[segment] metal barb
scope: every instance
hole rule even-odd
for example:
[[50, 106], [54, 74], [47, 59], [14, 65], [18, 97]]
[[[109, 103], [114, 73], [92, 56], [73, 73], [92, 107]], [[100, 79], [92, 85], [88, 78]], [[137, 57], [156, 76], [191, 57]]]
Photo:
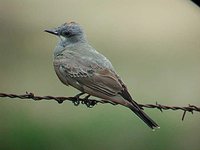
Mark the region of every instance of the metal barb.
[[157, 102], [156, 100], [156, 105], [158, 109], [162, 112], [163, 112], [161, 105], [157, 103]]
[[182, 117], [182, 120], [183, 122], [187, 111], [185, 110], [184, 109]]

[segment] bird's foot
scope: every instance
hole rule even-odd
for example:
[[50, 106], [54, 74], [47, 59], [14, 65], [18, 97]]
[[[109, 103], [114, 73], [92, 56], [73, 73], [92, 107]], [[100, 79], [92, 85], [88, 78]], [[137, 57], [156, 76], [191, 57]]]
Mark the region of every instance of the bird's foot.
[[97, 101], [93, 100], [90, 100], [89, 97], [92, 96], [88, 94], [85, 98], [83, 98], [82, 104], [85, 104], [88, 108], [92, 108], [93, 106], [97, 104]]
[[88, 94], [88, 95], [83, 98], [81, 98], [79, 97], [85, 94], [83, 91], [82, 93], [80, 93], [75, 96], [74, 97], [73, 101], [72, 101], [75, 106], [78, 106], [81, 102], [81, 104], [85, 104], [88, 108], [91, 108], [98, 103], [98, 101], [89, 99], [90, 96], [92, 96]]
[[80, 104], [80, 96], [81, 96], [86, 93], [83, 92], [81, 93], [80, 93], [75, 96], [74, 95], [74, 100], [72, 101], [76, 107], [77, 106]]

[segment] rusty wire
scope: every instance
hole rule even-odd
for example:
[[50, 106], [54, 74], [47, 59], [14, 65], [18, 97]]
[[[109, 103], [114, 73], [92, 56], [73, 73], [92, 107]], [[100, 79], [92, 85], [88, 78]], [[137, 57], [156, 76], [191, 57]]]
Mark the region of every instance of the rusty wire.
[[[37, 101], [42, 100], [54, 100], [58, 102], [60, 104], [67, 100], [73, 102], [76, 106], [80, 104], [85, 104], [86, 106], [91, 108], [92, 107], [98, 103], [103, 103], [101, 104], [109, 103], [110, 103], [110, 102], [103, 100], [89, 99], [87, 96], [83, 98], [78, 97], [78, 95], [73, 97], [65, 97], [47, 96], [36, 96], [32, 93], [26, 92], [26, 94], [18, 95], [19, 94], [14, 94], [0, 93], [0, 97], [15, 98], [24, 99], [28, 99]], [[177, 110], [181, 110], [183, 111], [182, 120], [184, 120], [184, 118], [187, 112], [189, 112], [193, 114], [195, 112], [200, 112], [200, 107], [198, 107], [194, 105], [190, 105], [182, 107], [180, 106], [170, 106], [158, 104], [156, 101], [156, 104], [138, 104], [143, 108], [155, 108], [161, 111], [161, 112], [164, 110], [171, 110], [175, 111]], [[112, 104], [114, 105], [116, 104], [111, 103]], [[81, 93], [80, 95], [82, 95]]]

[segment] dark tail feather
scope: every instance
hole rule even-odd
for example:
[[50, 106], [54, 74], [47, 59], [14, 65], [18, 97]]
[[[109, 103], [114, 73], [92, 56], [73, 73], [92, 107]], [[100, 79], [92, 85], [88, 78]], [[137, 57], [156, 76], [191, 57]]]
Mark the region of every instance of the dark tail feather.
[[[141, 119], [151, 128], [154, 129], [155, 128], [159, 128], [158, 124], [154, 122], [151, 118], [140, 109], [137, 104], [134, 104], [134, 103], [133, 101], [132, 105], [133, 103], [133, 106], [134, 107], [130, 107], [131, 110]], [[135, 107], [134, 105], [137, 105]]]
[[125, 86], [124, 89], [124, 90], [119, 93], [122, 97], [131, 103], [133, 105], [128, 106], [136, 115], [146, 123], [149, 127], [153, 129], [155, 128], [159, 128], [159, 127], [148, 115], [143, 112], [143, 108], [141, 107], [134, 101], [126, 88]]

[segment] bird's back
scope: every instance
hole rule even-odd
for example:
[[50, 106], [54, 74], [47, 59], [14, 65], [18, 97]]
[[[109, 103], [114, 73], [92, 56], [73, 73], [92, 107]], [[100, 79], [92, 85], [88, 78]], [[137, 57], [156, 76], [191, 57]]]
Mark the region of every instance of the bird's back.
[[75, 44], [74, 44], [67, 46], [63, 49], [62, 54], [67, 56], [70, 55], [73, 57], [74, 56], [86, 61], [89, 62], [97, 64], [99, 67], [106, 68], [111, 70], [114, 71], [114, 68], [111, 63], [105, 56], [101, 54], [97, 51], [90, 45], [87, 43], [77, 43]]

